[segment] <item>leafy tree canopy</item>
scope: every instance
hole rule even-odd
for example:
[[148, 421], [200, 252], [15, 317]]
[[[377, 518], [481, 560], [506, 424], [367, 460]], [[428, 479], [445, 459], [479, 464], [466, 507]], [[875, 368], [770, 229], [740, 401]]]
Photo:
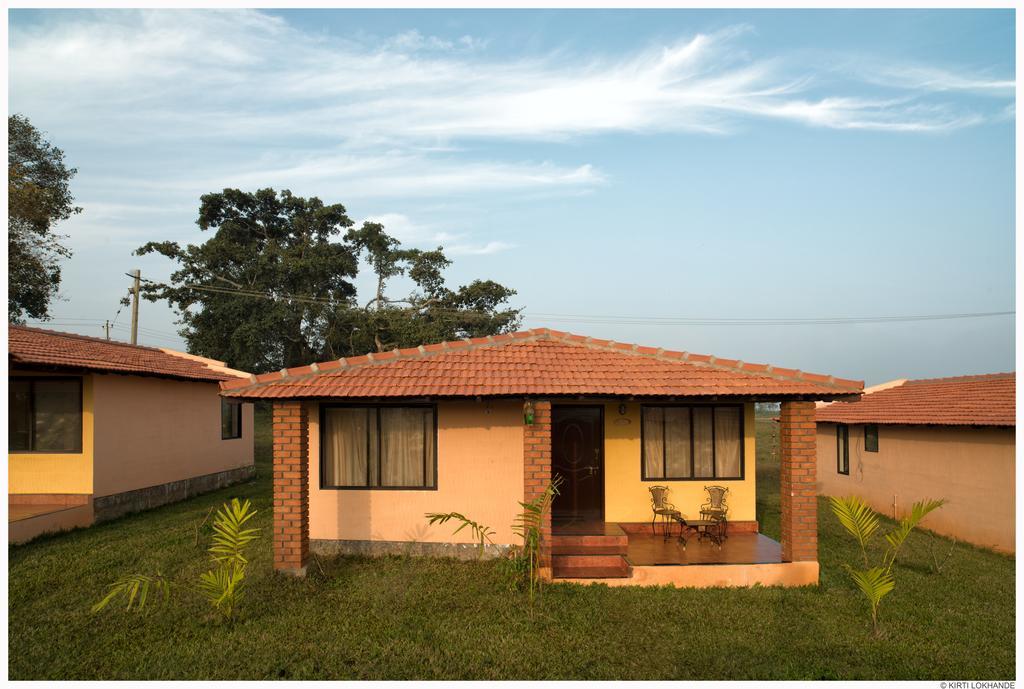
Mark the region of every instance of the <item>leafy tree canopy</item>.
[[[341, 204], [326, 205], [318, 198], [303, 199], [286, 190], [263, 189], [253, 193], [227, 189], [201, 197], [198, 226], [217, 233], [203, 244], [183, 247], [173, 242], [151, 242], [137, 249], [136, 254], [159, 253], [179, 263], [168, 284], [147, 283], [142, 290], [148, 300], [166, 299], [179, 311], [189, 352], [228, 361], [234, 367], [258, 373], [321, 360], [441, 340], [500, 333], [519, 326], [520, 312], [504, 306], [516, 292], [492, 281], [478, 280], [452, 291], [446, 286], [442, 271], [451, 264], [440, 247], [432, 251], [405, 249], [377, 223], [367, 222], [357, 229]], [[360, 257], [365, 259], [376, 277], [376, 288], [371, 298], [361, 302], [352, 281], [358, 273]], [[390, 280], [405, 275], [415, 286], [411, 295], [394, 299], [386, 293]]]
[[71, 252], [59, 242], [65, 238], [53, 231], [54, 224], [82, 211], [75, 204], [68, 184], [78, 170], [65, 166], [63, 150], [55, 147], [22, 115], [9, 115], [9, 321], [22, 323], [26, 318], [49, 319], [49, 304], [57, 294], [61, 279], [60, 259], [70, 257]]

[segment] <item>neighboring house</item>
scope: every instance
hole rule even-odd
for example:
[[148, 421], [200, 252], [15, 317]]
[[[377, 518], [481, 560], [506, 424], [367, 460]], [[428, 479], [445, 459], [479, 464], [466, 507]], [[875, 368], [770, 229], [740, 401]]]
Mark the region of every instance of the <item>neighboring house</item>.
[[[442, 343], [326, 362], [222, 383], [222, 395], [239, 400], [273, 399], [275, 539], [275, 567], [304, 574], [310, 548], [328, 552], [389, 552], [475, 556], [468, 529], [454, 535], [452, 524], [429, 526], [425, 513], [457, 511], [494, 529], [492, 556], [518, 541], [511, 528], [523, 501], [535, 500], [555, 474], [565, 481], [552, 507], [554, 536], [546, 542], [556, 578], [609, 577], [608, 583], [747, 584], [804, 584], [818, 581], [813, 402], [860, 394], [863, 383], [768, 366], [611, 342], [540, 329], [518, 333]], [[781, 401], [782, 544], [756, 533], [754, 402]], [[706, 485], [728, 486], [729, 536], [721, 550], [693, 538], [690, 547], [652, 535], [651, 485], [670, 485], [670, 499], [687, 519], [698, 519]]]
[[9, 325], [9, 440], [8, 444], [9, 542], [19, 543], [45, 532], [80, 526], [173, 501], [251, 477], [254, 455], [252, 404], [234, 404], [219, 397], [218, 383], [249, 374], [229, 369], [220, 362], [175, 351], [131, 345], [84, 336]]
[[866, 389], [861, 401], [829, 403], [816, 409], [819, 489], [822, 494], [841, 496], [855, 494], [865, 499], [874, 509], [896, 519], [906, 514], [916, 500], [945, 498], [949, 503], [927, 517], [924, 526], [936, 532], [996, 550], [1013, 553], [1015, 546], [1015, 373], [920, 380], [899, 380]]

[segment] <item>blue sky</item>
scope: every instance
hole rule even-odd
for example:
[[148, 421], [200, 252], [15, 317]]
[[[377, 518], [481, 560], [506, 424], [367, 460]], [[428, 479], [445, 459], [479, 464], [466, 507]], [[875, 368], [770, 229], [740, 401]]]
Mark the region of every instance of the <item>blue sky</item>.
[[[681, 325], [606, 318], [820, 318], [1005, 311], [1014, 309], [1014, 17], [1012, 11], [440, 11], [10, 11], [10, 15], [9, 104], [47, 132], [79, 171], [72, 187], [84, 212], [63, 226], [72, 250], [53, 327], [92, 334], [116, 313], [133, 267], [152, 279], [165, 279], [172, 266], [161, 257], [132, 257], [131, 250], [149, 240], [204, 241], [195, 223], [199, 195], [231, 186], [250, 190], [269, 186], [344, 204], [353, 220], [376, 219], [409, 244], [449, 249], [451, 284], [491, 277], [516, 289], [530, 327], [543, 325], [601, 337], [860, 378], [872, 383], [897, 377], [924, 377], [1013, 370], [1013, 317], [852, 325]], [[143, 302], [142, 343], [181, 347], [170, 308]]]

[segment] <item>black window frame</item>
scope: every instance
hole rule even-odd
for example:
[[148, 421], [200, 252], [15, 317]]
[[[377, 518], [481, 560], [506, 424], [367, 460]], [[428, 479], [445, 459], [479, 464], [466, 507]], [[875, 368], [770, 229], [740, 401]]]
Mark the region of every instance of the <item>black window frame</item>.
[[[864, 448], [865, 452], [872, 452], [877, 453], [879, 450], [879, 428], [877, 424], [864, 424]], [[869, 433], [869, 429], [873, 429], [873, 440], [873, 444], [869, 443], [869, 438], [872, 437]]]
[[[837, 474], [849, 476], [850, 470], [849, 437], [849, 427], [845, 424], [837, 424], [836, 427], [837, 432], [836, 436], [837, 442]], [[844, 457], [845, 459], [845, 471], [843, 464]]]
[[[60, 454], [75, 455], [83, 454], [84, 450], [84, 384], [82, 376], [46, 376], [10, 375], [8, 381], [26, 381], [30, 383], [29, 408], [30, 422], [29, 449], [12, 449], [10, 441], [10, 430], [9, 428], [8, 450], [9, 454], [19, 454], [56, 455]], [[39, 381], [52, 382], [77, 382], [78, 388], [78, 409], [79, 431], [77, 438], [77, 449], [63, 450], [42, 450], [32, 449], [35, 444], [35, 402], [34, 383]]]
[[[319, 469], [319, 484], [321, 490], [351, 490], [364, 491], [387, 490], [422, 491], [437, 491], [439, 485], [438, 462], [438, 406], [433, 403], [331, 403], [327, 404], [321, 403], [319, 407], [319, 449], [318, 453]], [[388, 486], [382, 485], [348, 486], [331, 485], [327, 483], [324, 456], [326, 424], [325, 420], [327, 411], [332, 408], [367, 409], [376, 410], [377, 418], [376, 432], [377, 436], [377, 455], [376, 460], [378, 464], [377, 479], [379, 484], [381, 474], [380, 435], [381, 431], [380, 418], [380, 410], [387, 408], [412, 408], [432, 410], [433, 486]], [[375, 461], [368, 454], [367, 461]], [[372, 472], [367, 471], [367, 482]]]
[[[221, 398], [221, 440], [228, 440], [241, 439], [243, 435], [243, 423], [242, 402]], [[237, 435], [224, 435], [224, 416], [225, 408], [236, 407], [238, 421], [237, 424]]]
[[[745, 481], [745, 455], [746, 445], [745, 404], [741, 403], [657, 404], [641, 404], [640, 417], [640, 457], [641, 481], [649, 482], [668, 481], [676, 482], [717, 480], [722, 481]], [[688, 408], [690, 412], [690, 477], [650, 477], [646, 476], [645, 417], [644, 412], [645, 408]], [[740, 446], [739, 476], [727, 477], [718, 475], [716, 447], [714, 408], [734, 407], [739, 409]], [[712, 476], [694, 476], [695, 470], [693, 408], [710, 408], [712, 412], [711, 424], [712, 432]], [[663, 455], [662, 460], [663, 474], [667, 474], [667, 468], [663, 442]]]

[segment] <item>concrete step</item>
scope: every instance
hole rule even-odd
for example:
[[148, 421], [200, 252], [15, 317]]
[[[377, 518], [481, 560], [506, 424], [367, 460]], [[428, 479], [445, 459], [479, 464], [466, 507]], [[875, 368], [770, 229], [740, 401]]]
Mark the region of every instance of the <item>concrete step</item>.
[[551, 550], [553, 555], [617, 555], [624, 556], [628, 554], [628, 544], [601, 545], [591, 545], [587, 546], [573, 545], [563, 545], [553, 544]]
[[623, 559], [618, 566], [575, 566], [571, 567], [565, 566], [553, 566], [552, 574], [554, 579], [587, 578], [627, 578], [631, 576], [632, 570], [628, 563]]
[[623, 556], [617, 554], [564, 554], [560, 555], [553, 555], [552, 560], [552, 566], [557, 568], [561, 567], [565, 568], [586, 567], [620, 567], [624, 562]]
[[582, 553], [594, 547], [598, 548], [619, 547], [624, 549], [628, 547], [628, 536], [624, 534], [614, 535], [554, 534], [551, 539], [552, 547], [557, 547], [564, 550], [572, 548], [579, 549]]

